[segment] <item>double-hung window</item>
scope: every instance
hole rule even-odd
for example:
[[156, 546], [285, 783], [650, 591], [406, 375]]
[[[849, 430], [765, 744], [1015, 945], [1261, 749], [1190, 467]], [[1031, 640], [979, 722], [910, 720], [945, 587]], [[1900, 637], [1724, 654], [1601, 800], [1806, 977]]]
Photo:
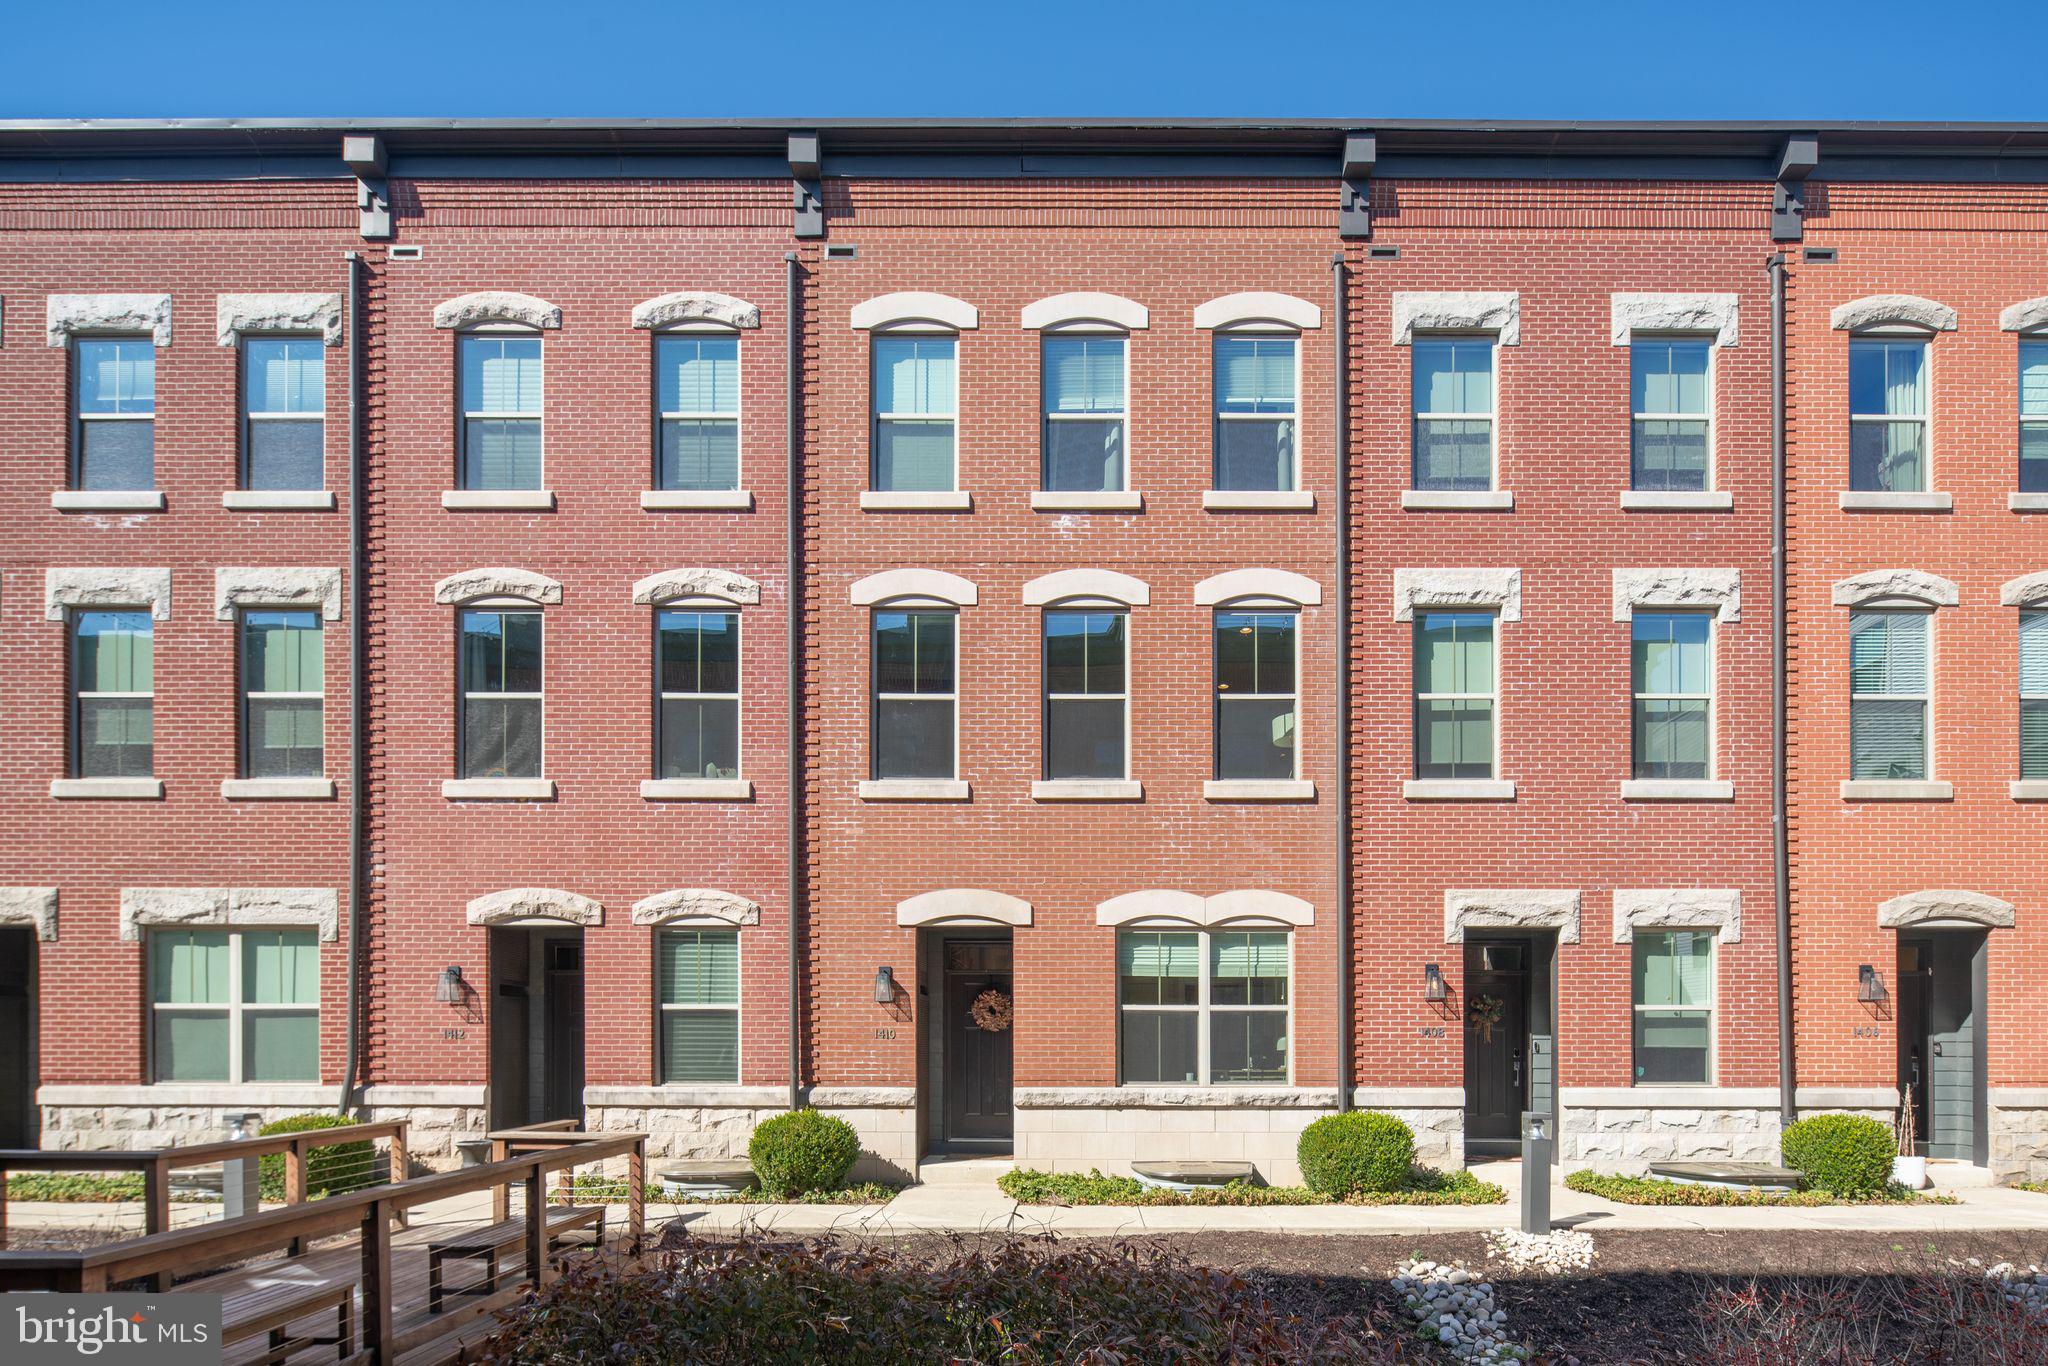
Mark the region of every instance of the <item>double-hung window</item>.
[[2019, 491], [2030, 493], [2048, 492], [2048, 340], [2026, 340], [2019, 343]]
[[79, 490], [154, 490], [154, 344], [149, 338], [79, 338], [73, 344], [75, 403], [73, 486]]
[[1412, 346], [1413, 384], [1413, 488], [1426, 491], [1488, 491], [1494, 487], [1495, 341], [1490, 337], [1416, 337]]
[[1292, 491], [1298, 487], [1298, 337], [1292, 334], [1232, 334], [1216, 336], [1213, 343], [1214, 399], [1214, 488], [1220, 491]]
[[462, 488], [469, 490], [538, 490], [542, 488], [542, 339], [529, 333], [482, 331], [459, 338], [462, 400]]
[[665, 609], [658, 611], [659, 659], [659, 779], [731, 779], [739, 775], [739, 614], [727, 610]]
[[738, 1083], [739, 995], [738, 932], [729, 930], [674, 930], [661, 933], [658, 944], [661, 1081], [666, 1084], [734, 1084]]
[[1121, 335], [1046, 336], [1042, 341], [1043, 434], [1042, 488], [1047, 492], [1122, 492], [1127, 486], [1126, 338]]
[[2033, 781], [2048, 780], [2048, 610], [2026, 610], [2019, 615], [2020, 779]]
[[1055, 609], [1044, 613], [1044, 777], [1048, 780], [1121, 780], [1127, 777], [1128, 719], [1128, 682], [1127, 613], [1120, 611]]
[[319, 777], [324, 773], [323, 715], [324, 655], [322, 622], [318, 610], [246, 610], [241, 613], [243, 776], [251, 779]]
[[1290, 611], [1218, 610], [1214, 621], [1215, 712], [1214, 777], [1219, 780], [1289, 780], [1297, 776], [1297, 729], [1296, 613]]
[[1707, 1085], [1713, 1080], [1714, 935], [1701, 931], [1636, 932], [1633, 965], [1634, 1037], [1634, 1080], [1640, 1085]]
[[1702, 612], [1637, 612], [1633, 617], [1632, 666], [1633, 708], [1633, 777], [1643, 780], [1706, 780], [1712, 776], [1712, 617]]
[[290, 1082], [319, 1080], [319, 949], [315, 930], [248, 928], [234, 931], [167, 929], [149, 931], [153, 1075], [157, 1082]]
[[72, 613], [73, 769], [78, 778], [145, 777], [153, 774], [153, 621], [147, 610], [77, 610]]
[[956, 489], [957, 382], [957, 338], [950, 335], [879, 335], [873, 338], [873, 414], [871, 488], [879, 492], [942, 492]]
[[1928, 774], [1928, 713], [1930, 697], [1929, 612], [1909, 609], [1856, 610], [1851, 617], [1851, 778], [1855, 780], [1925, 780]]
[[1850, 343], [1850, 488], [1855, 491], [1925, 492], [1928, 486], [1928, 420], [1927, 343], [1917, 338], [1853, 338]]
[[251, 490], [316, 490], [324, 487], [325, 343], [318, 337], [250, 337], [242, 342], [243, 394], [243, 452], [242, 487]]
[[739, 489], [739, 339], [728, 332], [669, 333], [655, 338], [660, 444], [657, 489], [673, 491], [730, 491]]
[[876, 610], [873, 620], [874, 693], [870, 769], [875, 780], [952, 780], [956, 775], [956, 640], [957, 614], [951, 610]]
[[1286, 1084], [1289, 1074], [1290, 943], [1286, 931], [1215, 931], [1131, 929], [1118, 938], [1121, 1082], [1127, 1085], [1233, 1085]]
[[460, 773], [464, 779], [534, 778], [542, 776], [543, 731], [542, 618], [537, 610], [469, 607], [460, 613], [461, 665]]
[[1705, 491], [1711, 487], [1711, 422], [1710, 343], [1702, 339], [1637, 338], [1631, 344], [1632, 441], [1631, 488], [1641, 491]]
[[1489, 780], [1495, 777], [1495, 699], [1496, 695], [1495, 618], [1492, 613], [1447, 611], [1416, 613], [1414, 669], [1414, 719], [1415, 775], [1418, 780]]

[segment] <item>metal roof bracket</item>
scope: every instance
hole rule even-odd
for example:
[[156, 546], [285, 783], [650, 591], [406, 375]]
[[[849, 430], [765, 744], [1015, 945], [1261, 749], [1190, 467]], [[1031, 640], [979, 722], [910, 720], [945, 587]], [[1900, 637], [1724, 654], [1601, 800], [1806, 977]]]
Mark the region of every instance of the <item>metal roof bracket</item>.
[[1344, 142], [1339, 211], [1339, 236], [1347, 240], [1370, 239], [1372, 231], [1369, 182], [1375, 171], [1377, 155], [1377, 139], [1372, 133], [1346, 133]]
[[1818, 135], [1799, 134], [1788, 137], [1776, 171], [1770, 233], [1774, 242], [1793, 242], [1802, 240], [1806, 203], [1805, 182], [1819, 162]]
[[814, 131], [788, 134], [787, 153], [793, 182], [794, 236], [800, 239], [817, 239], [826, 236], [825, 216], [822, 201], [821, 168], [821, 140], [819, 134]]
[[342, 161], [356, 178], [359, 235], [365, 239], [388, 239], [394, 235], [388, 194], [387, 161], [382, 138], [374, 135], [347, 135], [342, 140]]

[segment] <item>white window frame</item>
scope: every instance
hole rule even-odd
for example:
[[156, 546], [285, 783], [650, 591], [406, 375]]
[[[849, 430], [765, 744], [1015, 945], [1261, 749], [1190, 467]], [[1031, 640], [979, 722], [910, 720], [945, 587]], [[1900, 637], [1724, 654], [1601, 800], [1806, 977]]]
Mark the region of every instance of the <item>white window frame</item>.
[[[958, 604], [919, 599], [880, 603], [871, 608], [868, 626], [868, 642], [870, 666], [869, 753], [869, 781], [889, 783], [957, 782], [960, 770], [960, 723], [959, 692], [960, 686], [961, 622]], [[879, 685], [879, 616], [885, 613], [918, 614], [949, 614], [955, 619], [952, 635], [954, 685], [947, 693], [883, 692]], [[943, 777], [881, 777], [876, 772], [880, 749], [877, 739], [881, 706], [886, 701], [931, 701], [944, 700], [951, 705], [953, 713], [953, 750], [949, 772]]]
[[[1714, 334], [1678, 332], [1631, 333], [1629, 344], [1630, 359], [1631, 417], [1629, 461], [1629, 488], [1636, 492], [1666, 492], [1662, 490], [1641, 490], [1636, 484], [1636, 442], [1638, 425], [1646, 421], [1704, 421], [1706, 425], [1706, 461], [1704, 493], [1718, 489], [1718, 424], [1717, 417], [1718, 371], [1720, 346]], [[1633, 385], [1635, 349], [1638, 345], [1669, 345], [1676, 343], [1688, 343], [1703, 346], [1707, 359], [1704, 377], [1704, 412], [1655, 414], [1633, 411]], [[1688, 490], [1670, 490], [1674, 492], [1693, 492]]]
[[[1935, 720], [1933, 712], [1934, 684], [1936, 673], [1936, 609], [1921, 601], [1880, 598], [1852, 605], [1846, 645], [1852, 650], [1854, 617], [1865, 612], [1899, 616], [1914, 615], [1925, 617], [1927, 638], [1926, 689], [1923, 693], [1860, 693], [1855, 690], [1853, 653], [1848, 664], [1850, 687], [1849, 782], [1937, 782]], [[1859, 701], [1916, 701], [1921, 704], [1923, 717], [1923, 772], [1919, 779], [1859, 779], [1854, 776], [1854, 704]]]
[[[1411, 412], [1409, 456], [1409, 487], [1416, 492], [1444, 494], [1462, 492], [1458, 490], [1424, 490], [1419, 488], [1417, 478], [1421, 424], [1427, 421], [1465, 421], [1484, 420], [1488, 427], [1489, 480], [1487, 489], [1478, 492], [1492, 493], [1500, 491], [1499, 442], [1500, 372], [1502, 344], [1498, 332], [1477, 330], [1416, 330], [1410, 344], [1410, 377], [1409, 389]], [[1485, 342], [1489, 349], [1488, 409], [1484, 414], [1427, 412], [1414, 410], [1414, 394], [1417, 360], [1423, 347], [1438, 342]]]
[[[89, 700], [147, 700], [151, 702], [152, 730], [152, 777], [156, 771], [154, 732], [154, 691], [88, 691], [80, 688], [77, 673], [79, 627], [83, 616], [91, 614], [141, 614], [148, 623], [152, 658], [152, 686], [154, 681], [155, 617], [149, 604], [136, 607], [95, 604], [91, 607], [73, 606], [69, 608], [66, 622], [67, 650], [66, 668], [69, 675], [70, 753], [69, 770], [74, 778], [86, 779], [83, 769], [84, 745], [84, 703]], [[98, 775], [112, 778], [119, 775]]]
[[[1123, 1014], [1128, 1011], [1162, 1014], [1194, 1014], [1197, 1018], [1197, 1086], [1227, 1090], [1294, 1085], [1296, 1055], [1294, 1009], [1297, 997], [1296, 938], [1292, 926], [1256, 923], [1203, 927], [1176, 921], [1140, 921], [1118, 927], [1115, 950], [1120, 963], [1122, 938], [1127, 934], [1190, 933], [1196, 938], [1199, 962], [1198, 999], [1195, 1005], [1127, 1005], [1122, 1001], [1120, 971], [1116, 991], [1119, 1087], [1139, 1088], [1189, 1085], [1185, 1082], [1127, 1080], [1121, 1044]], [[1287, 1003], [1282, 1006], [1216, 1006], [1213, 999], [1213, 937], [1218, 934], [1282, 934], [1287, 946]], [[1230, 1082], [1213, 1080], [1211, 1017], [1217, 1010], [1233, 1013], [1273, 1013], [1285, 1016], [1287, 1071], [1285, 1081]]]
[[[1695, 934], [1708, 943], [1709, 992], [1705, 1006], [1651, 1006], [1632, 999], [1630, 1079], [1633, 1086], [1686, 1086], [1709, 1087], [1717, 1085], [1719, 1056], [1718, 1035], [1720, 1016], [1718, 1000], [1720, 960], [1719, 935], [1712, 930], [1680, 928], [1645, 929], [1634, 932], [1631, 945], [1639, 945], [1649, 938], [1682, 933]], [[1707, 1014], [1707, 1062], [1705, 1078], [1699, 1082], [1643, 1082], [1636, 1079], [1638, 1044], [1637, 1020], [1644, 1014], [1696, 1014], [1703, 1011]], [[1632, 957], [1641, 950], [1632, 946], [1631, 978], [1635, 977]]]
[[[1212, 425], [1209, 479], [1211, 491], [1234, 493], [1298, 492], [1304, 488], [1304, 446], [1302, 424], [1302, 330], [1294, 327], [1268, 322], [1235, 323], [1213, 330], [1209, 355], [1211, 403], [1215, 424], [1230, 421], [1287, 421], [1293, 424], [1293, 481], [1290, 488], [1277, 490], [1220, 490], [1216, 488], [1216, 475], [1221, 454], [1220, 432]], [[1216, 348], [1222, 341], [1273, 338], [1290, 340], [1293, 350], [1293, 407], [1289, 413], [1225, 412], [1217, 386], [1216, 369]]]
[[[1130, 604], [1101, 600], [1075, 599], [1045, 606], [1040, 617], [1041, 712], [1041, 746], [1040, 779], [1045, 782], [1100, 782], [1129, 781], [1132, 770], [1132, 713], [1130, 681], [1135, 642]], [[1047, 629], [1049, 618], [1055, 614], [1114, 614], [1123, 616], [1126, 622], [1122, 686], [1118, 693], [1055, 693], [1051, 690], [1049, 665], [1050, 635]], [[1123, 772], [1116, 778], [1082, 777], [1056, 777], [1049, 772], [1052, 734], [1051, 709], [1055, 702], [1064, 700], [1094, 701], [1117, 700], [1122, 704], [1123, 726]]]
[[[744, 944], [737, 926], [694, 924], [661, 925], [656, 931], [656, 978], [654, 992], [657, 1008], [656, 1016], [655, 1083], [660, 1086], [690, 1087], [740, 1084], [746, 1061], [744, 999]], [[662, 998], [660, 978], [661, 937], [671, 934], [728, 934], [734, 939], [736, 988], [734, 1002], [731, 1006], [673, 1003]], [[735, 1022], [734, 1072], [730, 1082], [674, 1081], [667, 1080], [666, 1053], [667, 1040], [666, 1017], [671, 1013], [731, 1014]]]
[[[253, 703], [259, 701], [318, 700], [321, 704], [322, 734], [322, 776], [325, 777], [325, 709], [324, 705], [325, 623], [320, 608], [296, 605], [273, 607], [245, 603], [237, 608], [235, 614], [236, 665], [241, 686], [239, 767], [242, 779], [255, 780], [251, 759], [254, 743], [251, 725]], [[323, 686], [320, 691], [259, 691], [249, 686], [250, 680], [246, 675], [247, 615], [252, 612], [303, 612], [311, 616], [322, 640]]]
[[[1931, 416], [1934, 403], [1935, 373], [1935, 351], [1932, 334], [1921, 329], [1899, 327], [1863, 330], [1850, 334], [1848, 365], [1853, 370], [1853, 354], [1861, 343], [1916, 344], [1922, 349], [1922, 390], [1923, 412], [1908, 415], [1860, 414], [1854, 411], [1853, 381], [1845, 370], [1850, 427], [1851, 468], [1844, 472], [1849, 476], [1846, 482], [1853, 492], [1896, 492], [1926, 494], [1936, 489], [1934, 448]], [[1921, 488], [1917, 490], [1853, 490], [1854, 427], [1860, 423], [1891, 424], [1916, 421], [1920, 426], [1923, 475]]]
[[[656, 416], [654, 439], [654, 479], [651, 487], [662, 492], [698, 493], [703, 492], [735, 492], [747, 487], [744, 476], [745, 462], [743, 411], [744, 406], [745, 349], [741, 331], [737, 328], [709, 322], [685, 322], [660, 329], [653, 334], [651, 362], [655, 370], [652, 403]], [[734, 342], [737, 379], [735, 405], [731, 413], [693, 410], [666, 411], [661, 406], [660, 358], [663, 340], [706, 336], [728, 338]], [[727, 421], [733, 424], [735, 456], [734, 482], [731, 490], [668, 489], [662, 482], [666, 424], [670, 421]]]
[[[322, 480], [318, 488], [324, 489], [327, 485], [325, 454], [327, 393], [326, 342], [321, 334], [314, 332], [240, 333], [237, 348], [239, 405], [242, 421], [240, 467], [238, 471], [238, 488], [251, 492], [250, 478], [253, 453], [252, 424], [268, 421], [316, 421], [320, 427], [322, 456]], [[272, 341], [311, 342], [319, 346], [321, 358], [321, 405], [317, 413], [258, 411], [250, 405], [248, 390], [248, 349], [251, 344]]]
[[[539, 773], [527, 777], [507, 778], [501, 781], [528, 782], [544, 780], [548, 772], [545, 687], [548, 651], [546, 613], [530, 600], [519, 598], [485, 598], [461, 603], [457, 610], [456, 635], [458, 686], [461, 709], [456, 728], [458, 778], [463, 781], [480, 782], [502, 780], [467, 777], [467, 711], [473, 699], [534, 700], [540, 702], [541, 736]], [[537, 692], [472, 692], [468, 686], [462, 624], [464, 615], [472, 611], [509, 615], [531, 615], [539, 620], [541, 627], [541, 658], [542, 690]]]
[[1131, 402], [1131, 336], [1127, 330], [1105, 324], [1086, 322], [1064, 324], [1044, 329], [1040, 332], [1040, 404], [1042, 417], [1039, 492], [1060, 492], [1046, 489], [1049, 426], [1060, 421], [1104, 421], [1105, 414], [1098, 412], [1055, 412], [1049, 405], [1045, 358], [1048, 343], [1069, 339], [1118, 340], [1122, 345], [1123, 375], [1123, 405], [1116, 415], [1120, 428], [1123, 457], [1122, 483], [1118, 489], [1073, 491], [1081, 493], [1124, 493], [1136, 487], [1132, 465], [1130, 406]]
[[[457, 332], [457, 364], [458, 408], [460, 423], [456, 455], [459, 478], [457, 487], [466, 492], [500, 492], [473, 488], [468, 481], [468, 428], [471, 422], [494, 421], [533, 421], [540, 434], [540, 462], [535, 490], [503, 490], [507, 492], [530, 492], [546, 488], [548, 471], [546, 423], [547, 379], [546, 343], [541, 329], [511, 323], [486, 323]], [[537, 412], [513, 412], [494, 410], [471, 410], [467, 407], [469, 396], [466, 392], [466, 370], [463, 353], [472, 338], [530, 337], [540, 345], [542, 387]]]
[[[162, 350], [151, 333], [112, 332], [108, 333], [83, 333], [73, 336], [71, 393], [70, 400], [74, 448], [71, 463], [70, 488], [84, 491], [86, 445], [85, 428], [87, 423], [147, 421], [153, 425], [156, 417], [156, 396], [155, 363]], [[149, 413], [85, 413], [83, 402], [83, 370], [77, 344], [93, 342], [134, 342], [149, 345], [152, 353], [152, 389]], [[159, 487], [152, 452], [152, 489]]]
[[[653, 764], [655, 780], [675, 781], [660, 772], [665, 737], [662, 730], [665, 712], [660, 704], [668, 700], [730, 700], [734, 703], [735, 729], [735, 771], [730, 780], [744, 780], [744, 707], [742, 703], [745, 683], [744, 645], [745, 629], [740, 608], [730, 601], [708, 598], [682, 598], [659, 603], [654, 606], [654, 676], [656, 707]], [[732, 693], [702, 692], [669, 692], [662, 688], [661, 615], [666, 612], [687, 612], [702, 615], [715, 613], [732, 616], [735, 635], [735, 685]], [[543, 656], [543, 682], [545, 678], [545, 660]], [[699, 778], [703, 775], [686, 775], [690, 778]]]
[[[155, 927], [147, 932], [151, 938], [145, 958], [150, 1014], [146, 1033], [150, 1083], [160, 1085], [245, 1085], [244, 1016], [248, 1014], [313, 1014], [317, 1039], [323, 1002], [317, 999], [310, 1006], [300, 1003], [254, 1003], [242, 1001], [244, 982], [243, 961], [245, 933], [286, 932], [313, 933], [315, 954], [319, 953], [320, 940], [316, 927], [303, 925], [281, 925], [239, 928], [209, 925]], [[155, 1001], [155, 935], [166, 933], [225, 933], [228, 937], [228, 1000], [224, 1003], [168, 1003]], [[229, 1075], [225, 1082], [183, 1081], [158, 1077], [156, 1012], [227, 1016]], [[316, 1043], [314, 1076], [302, 1080], [262, 1083], [270, 1085], [317, 1085], [320, 1081], [319, 1049]]]
[[1212, 678], [1212, 778], [1216, 781], [1260, 781], [1230, 778], [1220, 773], [1222, 693], [1218, 685], [1220, 669], [1215, 630], [1216, 618], [1224, 614], [1288, 616], [1291, 620], [1293, 676], [1291, 693], [1286, 694], [1256, 693], [1234, 695], [1233, 700], [1270, 701], [1285, 697], [1293, 703], [1294, 737], [1292, 770], [1287, 780], [1297, 780], [1301, 777], [1303, 726], [1301, 691], [1301, 625], [1302, 609], [1300, 605], [1269, 599], [1248, 599], [1214, 607], [1211, 614]]
[[[1410, 634], [1411, 699], [1410, 714], [1410, 780], [1418, 782], [1478, 782], [1499, 781], [1502, 767], [1501, 740], [1502, 612], [1496, 608], [1474, 606], [1470, 607], [1416, 607]], [[1423, 692], [1415, 687], [1412, 678], [1421, 643], [1424, 620], [1433, 615], [1475, 615], [1489, 617], [1492, 623], [1492, 690], [1484, 693], [1447, 693]], [[1419, 729], [1421, 704], [1427, 701], [1464, 701], [1489, 700], [1492, 721], [1491, 770], [1484, 778], [1425, 777], [1421, 775], [1421, 747]]]
[[[1630, 621], [1631, 712], [1630, 717], [1631, 781], [1713, 781], [1719, 779], [1718, 748], [1718, 712], [1719, 614], [1714, 608], [1699, 610], [1648, 607], [1639, 607], [1632, 610]], [[1644, 616], [1678, 617], [1688, 616], [1705, 618], [1707, 626], [1707, 678], [1709, 691], [1703, 694], [1642, 692], [1635, 689], [1633, 649], [1636, 619]], [[1638, 709], [1643, 701], [1702, 701], [1707, 702], [1707, 772], [1700, 778], [1648, 779], [1636, 770], [1641, 756], [1635, 752], [1635, 738]]]
[[[961, 334], [953, 328], [921, 323], [904, 323], [876, 329], [870, 332], [869, 355], [869, 419], [867, 489], [870, 493], [899, 494], [922, 492], [958, 492], [961, 488], [960, 466], [961, 406], [963, 376]], [[953, 402], [951, 414], [883, 412], [879, 407], [878, 367], [880, 342], [901, 338], [942, 338], [952, 341], [954, 367]], [[933, 423], [942, 420], [950, 421], [952, 428], [952, 481], [949, 489], [928, 491], [882, 490], [875, 487], [881, 426], [884, 422]]]

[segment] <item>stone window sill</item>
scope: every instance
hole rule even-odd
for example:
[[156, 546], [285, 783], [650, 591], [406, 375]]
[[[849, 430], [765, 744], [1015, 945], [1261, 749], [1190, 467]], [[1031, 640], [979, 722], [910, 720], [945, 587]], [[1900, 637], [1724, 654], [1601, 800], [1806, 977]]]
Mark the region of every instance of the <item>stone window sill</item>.
[[666, 780], [643, 780], [639, 785], [640, 797], [649, 800], [749, 800], [752, 796], [752, 781], [740, 779], [670, 779]]
[[1203, 492], [1203, 506], [1205, 510], [1218, 512], [1311, 511], [1315, 508], [1315, 494], [1308, 490], [1220, 490], [1210, 489]]
[[2009, 783], [2010, 796], [2014, 801], [2048, 801], [2048, 781], [2038, 780], [2016, 780]]
[[1413, 801], [1510, 801], [1516, 798], [1516, 784], [1510, 780], [1406, 780], [1403, 785], [1403, 798]]
[[1953, 798], [1952, 784], [1944, 781], [1888, 780], [1843, 780], [1840, 785], [1840, 797], [1844, 800], [1945, 801]]
[[555, 781], [543, 778], [442, 780], [441, 795], [448, 800], [551, 800], [556, 796]]
[[754, 498], [749, 490], [736, 490], [650, 490], [641, 492], [639, 500], [641, 509], [651, 511], [701, 510], [752, 511]]
[[1143, 784], [1136, 780], [1037, 780], [1032, 783], [1031, 796], [1034, 801], [1062, 801], [1101, 802], [1142, 800]]
[[1632, 801], [1726, 801], [1734, 799], [1733, 781], [1709, 780], [1624, 780], [1620, 787], [1622, 799]]
[[1402, 491], [1401, 504], [1404, 510], [1485, 511], [1513, 511], [1515, 495], [1509, 490], [1427, 490], [1407, 489]]
[[1276, 802], [1312, 800], [1315, 796], [1315, 784], [1308, 780], [1211, 780], [1204, 783], [1203, 794], [1206, 800], [1217, 802]]
[[860, 493], [860, 510], [874, 512], [968, 512], [972, 510], [972, 495], [966, 491], [883, 491], [867, 490]]
[[863, 801], [966, 801], [971, 799], [971, 787], [967, 782], [958, 780], [864, 780], [859, 784], [858, 795]]
[[64, 512], [115, 512], [162, 511], [165, 507], [165, 496], [161, 490], [61, 490], [51, 493], [51, 504], [54, 509]]
[[1626, 490], [1620, 494], [1620, 507], [1626, 511], [1726, 511], [1732, 509], [1732, 492], [1719, 490], [1683, 491]]
[[1031, 493], [1030, 506], [1034, 511], [1051, 512], [1123, 512], [1134, 513], [1143, 511], [1143, 495], [1136, 491], [1039, 491]]
[[1839, 506], [1843, 511], [1916, 513], [1947, 512], [1952, 510], [1952, 494], [1935, 492], [1846, 491], [1839, 494]]
[[222, 507], [233, 510], [266, 511], [331, 510], [336, 506], [335, 493], [324, 489], [312, 490], [227, 490], [222, 493]]
[[2007, 500], [2009, 510], [2016, 513], [2033, 513], [2048, 512], [2048, 492], [2013, 492], [2008, 494]]
[[225, 800], [309, 800], [332, 799], [336, 793], [333, 779], [315, 778], [226, 779], [221, 782], [221, 795]]
[[143, 778], [122, 777], [118, 778], [74, 778], [52, 779], [48, 794], [55, 799], [79, 800], [92, 799], [159, 800], [165, 795], [163, 781], [153, 777]]
[[513, 511], [552, 511], [556, 505], [552, 490], [522, 490], [448, 490], [441, 494], [441, 505], [448, 510]]

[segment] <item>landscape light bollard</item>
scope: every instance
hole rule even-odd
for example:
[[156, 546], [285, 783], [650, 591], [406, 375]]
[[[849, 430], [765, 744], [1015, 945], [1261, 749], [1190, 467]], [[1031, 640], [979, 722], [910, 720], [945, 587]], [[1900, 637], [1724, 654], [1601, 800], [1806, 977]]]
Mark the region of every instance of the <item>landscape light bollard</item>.
[[1550, 1233], [1550, 1181], [1554, 1139], [1551, 1116], [1545, 1112], [1527, 1111], [1522, 1117], [1522, 1158], [1521, 1229], [1527, 1233], [1546, 1234]]
[[[230, 1219], [257, 1212], [260, 1208], [259, 1161], [253, 1158], [237, 1158], [223, 1161], [223, 1196], [225, 1217]], [[241, 1140], [256, 1137], [260, 1113], [251, 1112], [226, 1116], [229, 1126], [228, 1139]]]

